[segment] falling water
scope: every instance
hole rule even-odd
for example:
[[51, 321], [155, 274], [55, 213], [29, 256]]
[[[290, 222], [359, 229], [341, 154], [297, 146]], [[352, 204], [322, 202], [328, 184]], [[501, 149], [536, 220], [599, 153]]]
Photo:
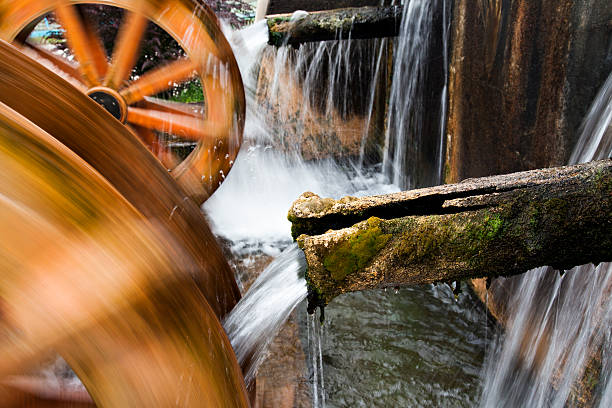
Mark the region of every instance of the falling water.
[[[392, 84], [388, 112], [388, 123], [385, 139], [385, 147], [383, 161], [384, 172], [394, 184], [403, 189], [415, 188], [413, 177], [418, 162], [413, 159], [421, 143], [423, 123], [424, 94], [426, 81], [427, 58], [429, 50], [429, 42], [433, 24], [433, 0], [411, 0], [404, 7], [398, 43], [395, 49]], [[411, 160], [410, 167], [407, 167], [407, 160]]]
[[[370, 195], [397, 191], [398, 187], [388, 182], [379, 165], [372, 167], [367, 145], [381, 144], [385, 131], [373, 112], [378, 102], [374, 83], [386, 77], [389, 40], [340, 40], [302, 45], [297, 49], [291, 47], [271, 48], [251, 39], [261, 37], [252, 30], [244, 40], [241, 32], [233, 35], [234, 48], [249, 43], [262, 53], [235, 49], [247, 92], [248, 107], [243, 148], [226, 180], [204, 206], [216, 234], [228, 244], [233, 259], [238, 259], [254, 273], [259, 260], [277, 256], [291, 241], [286, 213], [292, 202], [305, 190], [327, 197]], [[426, 287], [406, 290], [396, 296], [378, 291], [343, 295], [327, 306], [324, 329], [316, 319], [297, 318], [300, 340], [308, 352], [310, 397], [319, 406], [410, 406], [420, 401], [438, 406], [472, 406], [483, 356], [486, 316], [469, 292], [463, 293], [457, 303], [452, 293], [443, 288]], [[275, 331], [258, 329], [252, 337], [242, 336], [241, 344], [250, 344], [247, 349], [257, 349], [259, 358]], [[263, 283], [251, 286], [244, 299], [264, 298], [272, 293], [279, 294], [283, 291]], [[276, 320], [277, 311], [269, 308], [258, 313], [257, 322]], [[294, 295], [284, 297], [282, 309], [296, 305]], [[290, 269], [274, 268], [280, 276], [297, 276]], [[345, 156], [362, 157], [354, 166]], [[293, 261], [283, 252], [280, 256], [288, 265]], [[248, 319], [239, 319], [238, 326], [249, 324]], [[264, 24], [251, 30], [267, 29]], [[243, 62], [242, 55], [252, 55]]]
[[367, 139], [382, 131], [371, 126], [375, 89], [384, 53], [386, 40], [350, 40], [350, 34], [348, 39], [302, 44], [298, 49], [283, 47], [278, 50], [272, 47], [266, 49], [262, 58], [262, 75], [259, 82], [260, 97], [257, 101], [267, 127], [274, 131], [267, 133], [273, 143], [287, 151], [297, 152], [306, 159], [353, 157], [359, 156], [364, 132]]
[[440, 137], [438, 141], [438, 148], [436, 165], [438, 180], [443, 180], [444, 147], [446, 126], [446, 116], [448, 101], [448, 84], [449, 52], [449, 45], [448, 45], [450, 33], [451, 20], [450, 5], [448, 0], [442, 0], [442, 44], [444, 75], [444, 84], [440, 98], [441, 102], [440, 113], [440, 123], [439, 125]]
[[[244, 145], [231, 172], [215, 194], [206, 203], [204, 207], [217, 234], [232, 242], [235, 249], [257, 246], [265, 249], [271, 256], [279, 252], [269, 248], [290, 240], [290, 224], [285, 216], [292, 202], [304, 191], [313, 191], [322, 196], [339, 197], [349, 194], [354, 195], [377, 194], [398, 191], [397, 187], [386, 183], [385, 177], [378, 172], [356, 166], [348, 168], [334, 159], [334, 153], [347, 154], [341, 140], [354, 140], [354, 156], [358, 157], [364, 123], [368, 110], [369, 74], [377, 68], [361, 61], [377, 61], [369, 56], [378, 56], [381, 45], [380, 40], [342, 40], [304, 44], [300, 48], [267, 46], [267, 24], [263, 21], [247, 31], [237, 32], [231, 36], [247, 93], [247, 120]], [[320, 140], [320, 135], [332, 135], [327, 139]], [[256, 72], [261, 67], [258, 79]]]
[[372, 54], [370, 66], [374, 68], [374, 73], [370, 84], [370, 88], [368, 97], [367, 112], [366, 120], [363, 129], [359, 151], [359, 158], [357, 164], [358, 168], [362, 169], [366, 158], [366, 147], [367, 143], [370, 138], [370, 127], [372, 123], [374, 109], [377, 93], [379, 90], [379, 81], [383, 70], [382, 68], [383, 58], [387, 49], [388, 39], [384, 38], [382, 39], [376, 39], [375, 48], [377, 48], [378, 52]]
[[313, 408], [326, 408], [326, 398], [325, 381], [323, 363], [322, 338], [324, 335], [324, 326], [314, 313], [308, 317], [307, 338], [308, 336], [308, 348], [310, 359], [310, 369], [312, 373], [313, 393]]
[[248, 385], [255, 377], [258, 368], [265, 358], [266, 347], [278, 332], [293, 310], [306, 296], [307, 292], [304, 274], [306, 266], [303, 253], [296, 244], [292, 245], [273, 261], [258, 278], [247, 293], [224, 320], [223, 325], [229, 337], [238, 360], [242, 367], [248, 362], [244, 380]]
[[609, 157], [612, 147], [612, 137], [610, 135], [609, 125], [612, 120], [612, 73], [606, 81], [600, 90], [588, 112], [586, 117], [579, 130], [580, 137], [570, 159], [570, 164], [575, 164]]
[[[357, 41], [341, 40], [325, 43], [303, 45], [300, 49], [265, 47], [267, 40], [267, 26], [264, 21], [246, 30], [230, 34], [247, 93], [247, 121], [244, 146], [232, 170], [223, 184], [204, 206], [215, 232], [229, 242], [232, 253], [237, 258], [254, 255], [276, 257], [255, 282], [224, 323], [239, 361], [248, 363], [246, 382], [251, 382], [266, 356], [266, 348], [293, 310], [306, 296], [303, 254], [290, 240], [290, 224], [285, 216], [292, 202], [304, 191], [314, 191], [325, 196], [339, 197], [347, 194], [360, 195], [398, 191], [395, 186], [386, 184], [384, 176], [358, 168], [347, 169], [330, 157], [304, 161], [305, 152], [292, 137], [301, 136], [315, 118], [333, 117], [328, 126], [342, 128], [345, 123], [338, 124], [354, 112], [365, 108], [354, 106], [359, 97], [349, 100], [347, 89], [359, 84], [365, 95], [368, 81], [364, 77], [369, 67], [356, 68], [350, 63], [364, 59], [363, 55], [378, 54], [380, 41]], [[267, 86], [269, 99], [263, 100], [256, 95], [257, 88], [263, 88], [256, 75], [258, 68], [272, 60], [270, 82]], [[294, 106], [291, 84], [300, 84], [298, 100], [310, 102], [301, 107], [298, 118], [290, 108]], [[284, 129], [278, 125], [296, 120], [302, 123], [296, 127]], [[319, 356], [314, 368], [322, 371], [323, 359]], [[324, 401], [325, 396], [315, 393], [317, 401]], [[310, 154], [318, 157], [322, 152], [315, 149]], [[325, 84], [321, 87], [320, 78], [325, 78]], [[323, 392], [323, 378], [319, 376]], [[279, 255], [281, 247], [287, 249]]]
[[[498, 347], [489, 355], [484, 373], [484, 387], [481, 402], [482, 407], [513, 407], [517, 406], [540, 407], [561, 407], [576, 403], [577, 397], [598, 407], [608, 407], [612, 396], [610, 380], [612, 352], [612, 344], [609, 331], [612, 323], [612, 264], [606, 263], [596, 267], [590, 264], [574, 268], [560, 277], [558, 272], [546, 267], [532, 271], [517, 279], [517, 289], [509, 303], [508, 324], [506, 335], [498, 340]], [[595, 100], [581, 127], [581, 136], [570, 161], [574, 163], [606, 158], [611, 154], [612, 134], [609, 127], [612, 116], [612, 73]], [[601, 370], [591, 369], [601, 361]]]

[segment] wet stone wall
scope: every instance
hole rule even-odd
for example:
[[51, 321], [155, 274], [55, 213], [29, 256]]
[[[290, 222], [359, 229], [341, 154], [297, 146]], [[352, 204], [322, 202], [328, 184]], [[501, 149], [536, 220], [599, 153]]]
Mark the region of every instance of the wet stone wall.
[[579, 1], [565, 0], [495, 0], [471, 2], [455, 0], [453, 6], [449, 87], [449, 110], [447, 132], [447, 153], [446, 182], [455, 182], [468, 177], [476, 177], [565, 164], [577, 139], [577, 130], [592, 100], [612, 68], [612, 3], [608, 0]]

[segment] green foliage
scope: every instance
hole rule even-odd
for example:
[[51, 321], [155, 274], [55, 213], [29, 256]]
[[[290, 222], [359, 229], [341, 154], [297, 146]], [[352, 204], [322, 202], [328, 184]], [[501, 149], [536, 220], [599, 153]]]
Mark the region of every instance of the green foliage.
[[203, 91], [200, 80], [195, 80], [190, 82], [183, 87], [172, 94], [169, 99], [173, 101], [185, 103], [200, 103], [204, 101], [203, 95]]
[[367, 229], [358, 231], [349, 237], [348, 239], [332, 249], [331, 253], [325, 257], [323, 262], [325, 267], [331, 274], [332, 279], [336, 281], [341, 281], [348, 275], [365, 267], [374, 256], [377, 253], [385, 246], [391, 237], [391, 234], [383, 234], [380, 228], [380, 219], [372, 217], [367, 222]]

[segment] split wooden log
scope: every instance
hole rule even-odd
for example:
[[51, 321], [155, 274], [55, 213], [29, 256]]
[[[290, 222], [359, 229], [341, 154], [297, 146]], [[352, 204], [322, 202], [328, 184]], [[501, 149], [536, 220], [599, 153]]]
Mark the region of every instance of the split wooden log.
[[289, 213], [293, 233], [306, 256], [311, 308], [328, 304], [330, 300], [342, 293], [367, 289], [457, 281], [469, 278], [507, 276], [523, 273], [538, 266], [549, 265], [561, 270], [592, 262], [612, 261], [612, 159], [585, 164], [467, 180], [461, 183], [377, 196], [359, 198], [347, 197], [337, 200], [319, 197], [312, 193], [305, 193], [294, 203]]
[[288, 45], [296, 45], [307, 42], [335, 40], [342, 38], [360, 39], [369, 38], [392, 37], [398, 35], [402, 16], [402, 6], [390, 6], [386, 7], [366, 7], [348, 8], [300, 14], [285, 14], [273, 16], [269, 16], [267, 21], [269, 30], [269, 44], [277, 46]]

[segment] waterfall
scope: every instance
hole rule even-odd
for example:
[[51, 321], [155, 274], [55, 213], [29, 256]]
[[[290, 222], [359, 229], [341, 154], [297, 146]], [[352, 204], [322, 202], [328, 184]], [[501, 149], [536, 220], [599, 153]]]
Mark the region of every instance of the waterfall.
[[[433, 24], [434, 0], [413, 0], [408, 2], [404, 6], [399, 38], [394, 51], [393, 75], [388, 110], [388, 122], [385, 138], [385, 143], [383, 161], [383, 169], [385, 174], [393, 183], [403, 189], [415, 188], [415, 183], [412, 177], [416, 172], [416, 152], [421, 145], [423, 134], [423, 123], [427, 60], [431, 33]], [[406, 165], [410, 159], [410, 168]]]
[[570, 159], [570, 164], [576, 164], [609, 157], [612, 147], [612, 136], [610, 136], [609, 124], [612, 120], [612, 75], [611, 73], [600, 90], [588, 112], [579, 130], [580, 137]]
[[[293, 310], [306, 296], [303, 253], [291, 242], [290, 224], [285, 215], [291, 204], [302, 192], [313, 191], [323, 196], [363, 195], [395, 192], [398, 188], [387, 183], [383, 175], [364, 166], [353, 165], [328, 154], [338, 147], [335, 143], [348, 136], [354, 137], [355, 157], [359, 155], [363, 121], [372, 119], [369, 112], [374, 104], [369, 75], [377, 76], [382, 64], [386, 40], [352, 40], [348, 39], [302, 45], [299, 49], [267, 46], [267, 24], [263, 21], [243, 30], [232, 33], [227, 32], [243, 76], [247, 100], [247, 120], [243, 146], [234, 166], [224, 182], [203, 207], [216, 234], [226, 241], [234, 258], [275, 257], [274, 261], [261, 273], [223, 323], [239, 362], [248, 364], [245, 379], [248, 384], [254, 379], [258, 368], [265, 359], [267, 348]], [[337, 129], [336, 139], [316, 141], [308, 128]], [[315, 337], [312, 360], [316, 374], [323, 371], [320, 339]], [[320, 376], [313, 388], [313, 398], [324, 407], [325, 395], [324, 380]], [[312, 326], [312, 334], [321, 330]]]
[[369, 139], [370, 141], [370, 134], [376, 98], [379, 90], [379, 81], [381, 77], [382, 69], [383, 58], [386, 54], [388, 41], [387, 37], [382, 39], [376, 39], [375, 49], [378, 48], [378, 53], [373, 53], [370, 67], [374, 67], [374, 74], [370, 86], [368, 97], [367, 114], [367, 118], [364, 125], [359, 151], [359, 158], [357, 164], [358, 168], [362, 169], [366, 160], [366, 146]]
[[[322, 196], [339, 198], [344, 195], [380, 194], [397, 191], [397, 187], [387, 183], [385, 177], [374, 169], [348, 164], [343, 155], [359, 157], [364, 126], [372, 106], [370, 82], [381, 64], [381, 49], [387, 41], [375, 40], [341, 40], [303, 44], [298, 48], [265, 46], [267, 39], [267, 24], [264, 20], [247, 29], [231, 34], [233, 48], [243, 75], [247, 97], [247, 119], [243, 146], [234, 166], [224, 182], [204, 206], [215, 233], [232, 242], [235, 249], [246, 245], [264, 248], [276, 243], [290, 241], [290, 224], [285, 215], [293, 201], [303, 192], [312, 191]], [[271, 254], [278, 255], [278, 250], [266, 250]]]
[[[394, 136], [404, 118], [409, 123], [411, 115], [395, 116], [394, 127], [386, 133], [380, 102], [386, 98], [389, 54], [391, 39], [357, 40], [347, 39], [276, 48], [257, 43], [258, 29], [265, 29], [265, 23], [247, 34], [233, 33], [232, 40], [247, 92], [247, 121], [244, 144], [234, 166], [224, 182], [204, 206], [214, 231], [230, 248], [232, 264], [236, 258], [252, 272], [261, 258], [277, 258], [247, 291], [241, 304], [224, 325], [241, 360], [250, 356], [255, 370], [286, 314], [286, 306], [296, 304], [296, 290], [280, 297], [286, 284], [293, 285], [296, 272], [285, 248], [291, 246], [290, 227], [285, 215], [292, 202], [304, 191], [312, 191], [324, 197], [358, 196], [394, 192], [399, 189], [382, 169], [384, 135]], [[313, 318], [298, 320], [303, 348], [309, 351], [306, 361], [310, 397], [317, 406], [414, 406], [418, 402], [438, 406], [472, 404], [477, 389], [486, 329], [480, 323], [487, 317], [469, 293], [462, 293], [457, 302], [449, 289], [432, 287], [408, 289], [397, 295], [380, 291], [344, 295], [327, 306], [325, 328]], [[413, 1], [405, 9], [409, 19], [403, 19], [401, 46], [397, 42], [394, 50], [412, 61], [404, 65], [396, 55], [394, 64], [402, 66], [404, 81], [410, 77], [409, 64], [424, 75], [426, 50], [434, 14], [434, 1]], [[401, 109], [406, 93], [398, 75], [395, 84], [395, 110]], [[257, 317], [249, 317], [256, 306], [256, 299], [274, 301], [276, 306], [257, 310]], [[440, 167], [441, 144], [430, 159], [432, 168]], [[417, 101], [407, 111], [414, 112], [422, 101], [423, 90], [419, 88]], [[443, 20], [449, 22], [449, 1], [444, 1]], [[446, 96], [436, 97], [434, 103], [445, 109]], [[410, 132], [400, 132], [407, 145], [413, 143]], [[437, 143], [444, 131], [440, 133], [426, 135]], [[414, 163], [404, 169], [408, 173], [421, 164]], [[445, 25], [442, 41], [447, 41], [449, 30]], [[250, 42], [255, 51], [242, 50]], [[277, 294], [276, 299], [267, 299], [266, 294]]]
[[267, 345], [274, 337], [295, 307], [307, 297], [306, 282], [303, 276], [306, 266], [303, 253], [296, 244], [292, 244], [268, 266], [255, 282], [246, 294], [223, 321], [223, 326], [227, 333], [238, 360], [243, 368], [248, 361], [245, 376], [245, 383], [250, 384], [255, 377], [258, 368], [265, 358]]
[[448, 104], [449, 50], [449, 42], [451, 23], [451, 18], [450, 5], [448, 0], [442, 0], [442, 39], [444, 75], [444, 83], [442, 93], [440, 99], [440, 121], [439, 128], [440, 136], [438, 141], [437, 152], [436, 167], [438, 180], [442, 181], [444, 176], [443, 171], [446, 122], [446, 113], [448, 108]]
[[[612, 399], [612, 385], [610, 379], [612, 364], [612, 342], [610, 331], [612, 320], [612, 263], [603, 263], [597, 266], [589, 264], [574, 268], [561, 276], [558, 272], [546, 267], [531, 271], [515, 279], [516, 289], [509, 303], [507, 334], [497, 340], [498, 344], [490, 354], [483, 373], [484, 381], [481, 403], [481, 407], [562, 407], [576, 403], [575, 399], [580, 394], [588, 399], [591, 394], [593, 406], [608, 407]], [[580, 129], [581, 135], [571, 159], [571, 164], [610, 157], [612, 153], [612, 132], [609, 127], [612, 117], [612, 72], [592, 105]], [[596, 363], [601, 360], [601, 370], [591, 369], [590, 364]]]

